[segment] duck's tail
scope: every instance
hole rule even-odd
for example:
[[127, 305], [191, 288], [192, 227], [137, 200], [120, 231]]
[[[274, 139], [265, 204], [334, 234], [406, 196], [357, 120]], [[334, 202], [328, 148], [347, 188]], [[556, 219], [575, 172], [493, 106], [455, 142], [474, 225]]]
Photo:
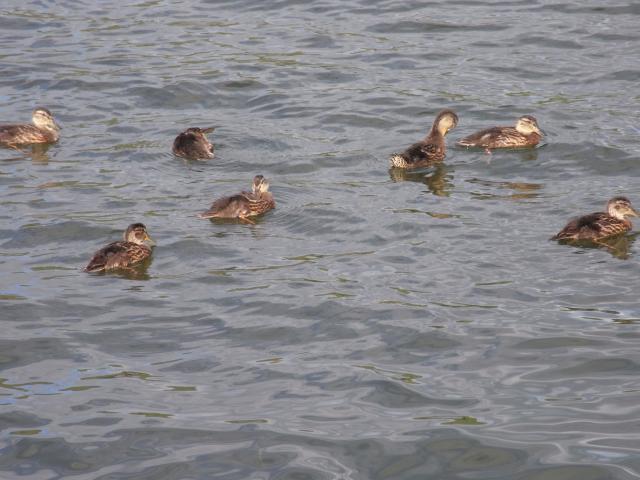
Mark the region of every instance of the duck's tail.
[[217, 217], [217, 211], [209, 210], [208, 211], [202, 212], [197, 214], [197, 217], [203, 219], [208, 219]]
[[395, 153], [390, 156], [390, 163], [392, 167], [401, 168], [407, 168], [407, 163], [405, 158], [400, 154]]

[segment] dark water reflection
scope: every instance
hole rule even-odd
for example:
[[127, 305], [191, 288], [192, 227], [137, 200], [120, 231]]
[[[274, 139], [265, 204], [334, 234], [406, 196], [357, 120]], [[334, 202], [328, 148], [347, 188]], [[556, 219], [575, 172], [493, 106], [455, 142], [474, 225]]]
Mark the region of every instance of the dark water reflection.
[[[390, 479], [423, 476], [427, 465], [427, 475], [436, 478], [443, 475], [461, 479], [471, 472], [485, 471], [491, 475], [524, 478], [551, 478], [555, 479], [578, 478], [614, 478], [604, 469], [595, 467], [569, 466], [558, 467], [538, 466], [523, 474], [521, 467], [527, 455], [523, 449], [485, 446], [474, 440], [461, 438], [455, 431], [446, 429], [408, 431], [405, 439], [394, 442], [372, 439], [327, 441], [311, 438], [307, 435], [285, 435], [263, 428], [247, 425], [234, 430], [186, 430], [151, 427], [143, 431], [118, 429], [113, 431], [105, 441], [85, 444], [82, 448], [63, 442], [25, 438], [17, 442], [13, 449], [16, 457], [25, 459], [21, 462], [21, 474], [29, 474], [38, 468], [32, 458], [42, 456], [59, 459], [51, 468], [60, 476], [89, 475], [96, 479], [115, 478], [135, 478], [123, 473], [101, 473], [112, 464], [126, 465], [134, 461], [140, 466], [135, 477], [141, 479], [164, 478], [205, 478], [212, 475], [222, 478], [246, 478], [256, 475], [287, 479], [304, 478], [316, 479], [333, 478], [347, 478], [356, 472], [364, 478]], [[291, 445], [290, 450], [283, 450], [283, 445]]]
[[[639, 281], [635, 233], [596, 245], [563, 245], [547, 240], [573, 216], [601, 209], [609, 197], [623, 193], [639, 204], [637, 107], [633, 97], [640, 69], [639, 9], [634, 4], [497, 2], [313, 2], [241, 0], [180, 3], [31, 2], [0, 5], [1, 123], [24, 119], [36, 104], [48, 106], [65, 126], [58, 145], [0, 150], [0, 430], [0, 478], [157, 479], [235, 478], [436, 479], [630, 479], [639, 477]], [[388, 154], [414, 142], [443, 107], [455, 109], [461, 122], [448, 136], [449, 143], [486, 126], [511, 124], [520, 114], [534, 114], [547, 134], [542, 148], [489, 154], [451, 147], [443, 164], [412, 172], [388, 170]], [[93, 252], [135, 221], [144, 221], [157, 244], [151, 263], [134, 272], [94, 275], [80, 272]], [[201, 220], [195, 216], [216, 198], [247, 188], [256, 173], [269, 177], [278, 208], [252, 223]], [[189, 163], [170, 154], [174, 135], [191, 125], [215, 125], [216, 159]]]
[[424, 183], [432, 194], [445, 197], [450, 195], [454, 186], [453, 182], [454, 174], [453, 176], [454, 169], [442, 163], [436, 165], [428, 171], [424, 169], [414, 170], [409, 170], [397, 168], [392, 168], [389, 170], [390, 178], [395, 182], [411, 181], [414, 182]]
[[627, 259], [630, 257], [632, 247], [638, 235], [637, 233], [634, 233], [626, 235], [618, 236], [601, 240], [597, 242], [562, 242], [569, 246], [580, 249], [577, 253], [589, 248], [596, 249], [600, 249], [609, 252], [612, 256], [622, 260]]

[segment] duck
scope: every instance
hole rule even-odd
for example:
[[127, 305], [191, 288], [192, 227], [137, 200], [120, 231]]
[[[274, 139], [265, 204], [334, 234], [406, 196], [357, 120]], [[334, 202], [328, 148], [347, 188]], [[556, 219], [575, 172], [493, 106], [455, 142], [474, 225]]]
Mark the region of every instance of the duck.
[[428, 134], [423, 140], [412, 145], [401, 153], [392, 154], [390, 158], [391, 167], [410, 169], [430, 166], [445, 159], [446, 153], [445, 136], [451, 129], [455, 128], [458, 122], [458, 117], [452, 110], [446, 109], [438, 113]]
[[562, 230], [551, 238], [551, 240], [569, 241], [582, 240], [586, 240], [595, 241], [622, 234], [632, 229], [631, 221], [626, 218], [628, 216], [638, 217], [638, 212], [633, 208], [629, 199], [623, 196], [617, 196], [612, 198], [608, 201], [604, 212], [597, 212], [581, 216], [570, 221], [567, 224]]
[[100, 272], [118, 269], [126, 269], [139, 264], [150, 257], [152, 252], [151, 248], [144, 243], [148, 243], [152, 246], [155, 244], [148, 234], [145, 224], [139, 223], [133, 223], [128, 226], [123, 235], [123, 240], [110, 243], [94, 253], [84, 270], [87, 272]]
[[250, 192], [243, 191], [234, 195], [220, 198], [214, 201], [208, 210], [197, 215], [202, 219], [219, 218], [238, 218], [252, 223], [249, 217], [257, 216], [275, 208], [275, 201], [272, 194], [268, 191], [269, 187], [269, 183], [263, 175], [256, 175], [253, 180], [252, 191]]
[[51, 112], [47, 108], [39, 107], [32, 112], [32, 124], [14, 124], [0, 125], [0, 143], [10, 146], [25, 144], [54, 143], [58, 141], [61, 127], [55, 121]]
[[212, 132], [215, 127], [202, 128], [196, 127], [191, 127], [180, 133], [175, 139], [173, 143], [172, 152], [177, 156], [189, 159], [203, 159], [214, 158], [214, 147], [205, 134]]
[[543, 134], [538, 125], [536, 118], [530, 115], [524, 115], [519, 117], [514, 127], [508, 126], [498, 126], [485, 129], [472, 134], [458, 141], [456, 145], [466, 147], [475, 147], [484, 148], [488, 154], [491, 149], [504, 148], [519, 148], [532, 147], [538, 144], [542, 138]]

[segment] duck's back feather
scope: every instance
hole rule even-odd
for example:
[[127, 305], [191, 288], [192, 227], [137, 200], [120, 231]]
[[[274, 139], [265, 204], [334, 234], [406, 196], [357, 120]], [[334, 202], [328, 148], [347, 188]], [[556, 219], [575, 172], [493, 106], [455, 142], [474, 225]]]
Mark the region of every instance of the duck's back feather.
[[270, 192], [265, 192], [257, 195], [251, 192], [240, 192], [242, 193], [227, 197], [223, 197], [213, 202], [210, 209], [198, 215], [201, 218], [241, 218], [259, 215], [271, 209], [275, 208], [275, 202]]
[[417, 168], [425, 166], [429, 166], [435, 163], [442, 161], [446, 156], [445, 152], [444, 139], [440, 142], [436, 138], [430, 137], [425, 140], [414, 144], [409, 147], [402, 153], [392, 155], [390, 159], [392, 166], [402, 168]]
[[630, 229], [630, 222], [626, 220], [620, 220], [615, 218], [604, 212], [595, 212], [572, 220], [557, 234], [551, 239], [556, 240], [594, 240], [616, 235], [626, 232]]
[[208, 210], [198, 215], [202, 218], [228, 218], [243, 217], [250, 214], [249, 204], [250, 202], [248, 196], [252, 194], [243, 191], [242, 193], [230, 196], [220, 198], [214, 201]]
[[21, 144], [44, 143], [55, 142], [59, 138], [55, 132], [38, 128], [34, 125], [24, 124], [22, 125], [0, 125], [0, 143], [11, 144]]
[[173, 153], [177, 156], [196, 159], [201, 158], [214, 158], [214, 147], [210, 142], [203, 137], [190, 132], [182, 132], [175, 138], [172, 149]]
[[511, 148], [533, 146], [537, 144], [540, 140], [540, 136], [534, 132], [527, 136], [519, 132], [513, 127], [492, 127], [480, 131], [463, 138], [456, 143], [461, 146], [471, 147], [494, 148]]
[[149, 257], [151, 253], [151, 249], [145, 245], [140, 245], [132, 242], [118, 241], [109, 244], [96, 252], [91, 259], [85, 268], [85, 271], [94, 272], [128, 267], [144, 260]]

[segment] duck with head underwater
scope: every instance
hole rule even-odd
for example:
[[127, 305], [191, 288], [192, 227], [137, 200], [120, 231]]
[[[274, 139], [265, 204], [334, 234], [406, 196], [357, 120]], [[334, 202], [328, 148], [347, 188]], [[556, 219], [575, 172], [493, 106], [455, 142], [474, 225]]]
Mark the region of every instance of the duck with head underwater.
[[551, 240], [570, 241], [578, 241], [582, 240], [595, 241], [622, 234], [632, 229], [631, 221], [626, 218], [628, 216], [638, 217], [638, 212], [633, 208], [629, 199], [623, 196], [618, 196], [608, 200], [605, 212], [597, 212], [581, 216], [572, 220], [557, 234], [552, 237]]
[[214, 158], [214, 147], [205, 134], [212, 132], [215, 127], [202, 128], [196, 127], [191, 127], [180, 133], [175, 139], [173, 143], [172, 152], [177, 156], [189, 159], [205, 159]]
[[500, 126], [487, 128], [463, 138], [457, 142], [458, 146], [484, 148], [487, 153], [491, 153], [489, 150], [499, 148], [519, 148], [532, 147], [538, 144], [542, 138], [543, 134], [538, 125], [536, 118], [530, 115], [523, 115], [517, 121], [515, 127], [507, 126]]
[[0, 143], [12, 147], [19, 145], [46, 143], [52, 143], [58, 141], [60, 127], [55, 121], [51, 112], [47, 108], [38, 107], [33, 111], [32, 118], [32, 124], [14, 124], [0, 125]]
[[275, 201], [272, 194], [268, 191], [269, 187], [269, 183], [266, 178], [261, 175], [256, 175], [253, 180], [252, 191], [248, 192], [244, 191], [234, 195], [217, 199], [208, 210], [198, 215], [201, 218], [237, 218], [252, 223], [249, 217], [257, 216], [275, 208]]
[[411, 169], [430, 166], [437, 162], [441, 162], [445, 158], [446, 154], [445, 136], [451, 129], [455, 128], [458, 122], [458, 117], [452, 110], [444, 109], [437, 115], [429, 132], [423, 140], [412, 145], [403, 152], [398, 154], [391, 155], [390, 159], [391, 167]]
[[136, 265], [151, 257], [151, 247], [145, 244], [155, 245], [153, 241], [149, 236], [145, 225], [141, 223], [135, 223], [128, 226], [123, 236], [123, 240], [110, 243], [96, 252], [94, 254], [84, 270], [88, 272], [97, 272], [120, 269], [127, 269]]

